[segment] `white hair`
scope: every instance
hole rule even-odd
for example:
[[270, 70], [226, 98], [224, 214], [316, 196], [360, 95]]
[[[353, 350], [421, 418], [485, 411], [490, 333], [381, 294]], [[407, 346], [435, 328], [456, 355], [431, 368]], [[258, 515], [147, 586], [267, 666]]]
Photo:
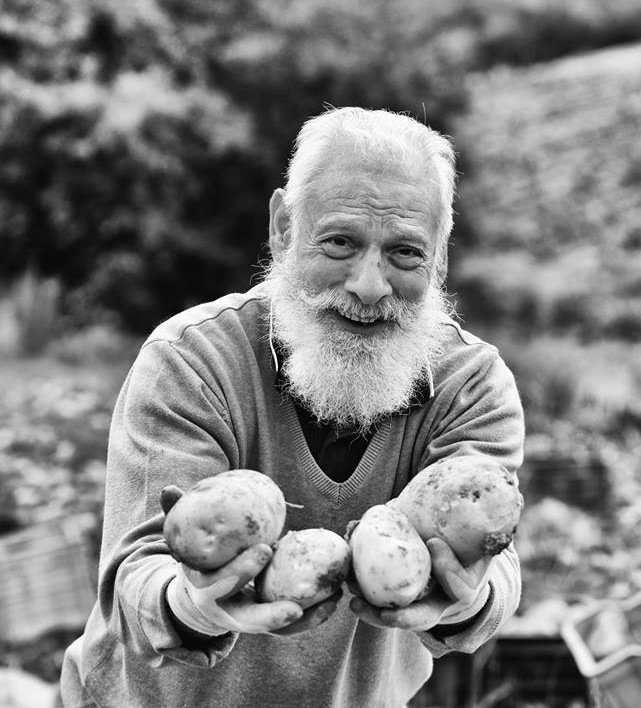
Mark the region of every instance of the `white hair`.
[[434, 277], [439, 285], [444, 282], [447, 270], [447, 246], [453, 223], [453, 204], [455, 184], [455, 159], [453, 147], [449, 139], [431, 128], [406, 115], [385, 110], [371, 110], [355, 107], [332, 108], [306, 121], [298, 134], [288, 167], [284, 202], [296, 231], [299, 224], [300, 206], [304, 201], [313, 178], [330, 164], [337, 148], [348, 144], [351, 151], [363, 164], [400, 165], [421, 164], [429, 182], [435, 186], [440, 214], [437, 220], [437, 239]]

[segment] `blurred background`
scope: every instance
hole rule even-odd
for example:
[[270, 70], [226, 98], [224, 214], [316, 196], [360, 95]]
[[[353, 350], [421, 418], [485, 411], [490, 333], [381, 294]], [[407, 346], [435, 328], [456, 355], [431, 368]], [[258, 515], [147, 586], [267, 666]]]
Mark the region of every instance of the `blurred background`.
[[[605, 633], [596, 650], [585, 624], [580, 635], [595, 660], [636, 641], [636, 594], [641, 588], [641, 8], [632, 0], [342, 0], [1, 0], [0, 19], [0, 706], [15, 687], [29, 685], [30, 708], [50, 705], [64, 648], [79, 633], [94, 596], [109, 420], [115, 397], [143, 337], [159, 322], [187, 306], [251, 286], [265, 261], [269, 195], [281, 183], [293, 140], [302, 122], [331, 104], [402, 110], [453, 137], [459, 156], [460, 177], [448, 288], [465, 327], [497, 344], [517, 378], [526, 413], [529, 440], [520, 480], [527, 504], [516, 541], [523, 565], [524, 589], [521, 610], [502, 636], [476, 656], [443, 658], [415, 706], [577, 707], [607, 705], [607, 682], [578, 663], [561, 625], [575, 612], [610, 603], [626, 621], [624, 638]], [[626, 676], [628, 659], [615, 662]]]

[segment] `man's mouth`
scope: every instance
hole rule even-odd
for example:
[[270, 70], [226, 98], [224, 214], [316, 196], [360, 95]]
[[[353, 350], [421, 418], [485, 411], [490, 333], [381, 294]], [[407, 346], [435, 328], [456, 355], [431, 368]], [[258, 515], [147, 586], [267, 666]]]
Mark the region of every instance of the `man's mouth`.
[[391, 324], [390, 320], [374, 315], [367, 315], [350, 312], [349, 313], [333, 308], [328, 311], [342, 322], [355, 328], [364, 330], [371, 329], [378, 329]]
[[353, 322], [357, 322], [363, 324], [371, 324], [376, 322], [381, 321], [380, 318], [373, 316], [365, 316], [352, 313], [348, 314], [335, 310], [342, 318], [347, 319]]

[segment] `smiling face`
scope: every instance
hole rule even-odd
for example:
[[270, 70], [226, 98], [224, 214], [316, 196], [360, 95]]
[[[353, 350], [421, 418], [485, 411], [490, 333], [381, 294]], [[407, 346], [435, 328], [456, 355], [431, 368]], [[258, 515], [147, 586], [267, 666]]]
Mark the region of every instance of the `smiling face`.
[[296, 205], [299, 211], [289, 238], [282, 240], [283, 248], [277, 248], [277, 258], [285, 248], [291, 247], [306, 294], [315, 295], [330, 291], [341, 295], [338, 303], [319, 314], [340, 329], [364, 336], [381, 333], [399, 323], [389, 317], [389, 302], [396, 302], [412, 307], [423, 302], [430, 283], [433, 268], [437, 226], [436, 199], [429, 199], [434, 188], [417, 165], [381, 169], [380, 165], [364, 165], [346, 151], [342, 151], [310, 184], [304, 204]]
[[444, 301], [440, 288], [432, 283], [435, 243], [436, 219], [429, 195], [434, 189], [417, 165], [391, 168], [385, 165], [363, 164], [347, 152], [334, 153], [332, 164], [313, 177], [293, 222], [284, 206], [282, 190], [277, 191], [271, 201], [271, 244], [275, 259], [267, 279], [272, 295], [274, 332], [288, 354], [283, 369], [291, 394], [309, 408], [318, 419], [367, 429], [380, 418], [406, 407], [418, 384], [425, 380], [430, 361], [438, 349], [438, 324], [443, 317]]

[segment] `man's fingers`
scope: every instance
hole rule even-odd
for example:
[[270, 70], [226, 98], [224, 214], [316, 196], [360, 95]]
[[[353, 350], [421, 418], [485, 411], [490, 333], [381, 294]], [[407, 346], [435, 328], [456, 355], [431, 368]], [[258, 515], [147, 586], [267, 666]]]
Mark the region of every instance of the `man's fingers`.
[[358, 596], [362, 596], [362, 592], [361, 590], [352, 565], [351, 564], [347, 576], [345, 579], [345, 583], [349, 591], [353, 595]]
[[419, 601], [408, 606], [397, 610], [383, 610], [380, 615], [386, 626], [391, 626], [403, 629], [410, 629], [416, 631], [424, 631], [433, 627], [438, 624], [447, 605], [447, 601], [437, 601], [431, 602]]
[[361, 597], [353, 597], [350, 603], [350, 609], [363, 621], [377, 627], [394, 627], [407, 630], [426, 631], [439, 624], [446, 612], [451, 612], [453, 608], [462, 609], [472, 605], [480, 596], [479, 594], [486, 585], [491, 559], [483, 559], [465, 568], [460, 562], [448, 544], [437, 537], [426, 542], [432, 561], [432, 573], [436, 583], [424, 597], [404, 608], [397, 609], [377, 608], [369, 604]]
[[439, 600], [428, 602], [423, 600], [400, 609], [376, 608], [360, 598], [351, 598], [350, 608], [361, 620], [373, 626], [384, 628], [396, 628], [423, 631], [429, 629], [438, 623], [449, 600]]
[[381, 617], [381, 610], [369, 604], [362, 597], [353, 597], [350, 601], [350, 608], [360, 620], [375, 627], [388, 628], [391, 626], [383, 621]]
[[351, 598], [350, 608], [361, 620], [371, 625], [384, 628], [397, 628], [416, 631], [426, 631], [439, 623], [447, 607], [451, 605], [451, 601], [443, 592], [436, 590], [427, 597], [411, 604], [406, 607], [398, 609], [374, 607], [361, 598]]
[[265, 544], [257, 544], [247, 549], [229, 562], [224, 568], [230, 574], [236, 575], [242, 580], [244, 580], [243, 585], [254, 579], [259, 572], [268, 564], [272, 557], [273, 551], [269, 545]]
[[440, 539], [434, 538], [426, 542], [432, 561], [432, 572], [441, 587], [451, 600], [458, 601], [472, 601], [478, 593], [479, 587], [485, 585], [491, 562], [491, 558], [483, 558], [468, 567], [462, 566], [454, 553], [448, 545]]
[[207, 588], [218, 598], [227, 597], [237, 592], [254, 578], [270, 560], [273, 553], [271, 548], [266, 544], [257, 544], [244, 551], [222, 567], [214, 571], [206, 573], [195, 570], [183, 565], [184, 574], [194, 586], [202, 589]]
[[436, 538], [427, 540], [426, 544], [429, 551], [432, 563], [432, 573], [441, 588], [451, 600], [458, 601], [462, 595], [467, 596], [472, 592], [472, 588], [468, 587], [462, 579], [465, 570], [456, 557], [454, 553], [448, 545], [443, 540]]
[[166, 515], [180, 498], [183, 494], [183, 491], [175, 485], [168, 485], [161, 490], [160, 499], [161, 508]]
[[446, 542], [439, 538], [435, 537], [427, 540], [426, 545], [429, 551], [433, 566], [437, 568], [444, 567], [451, 567], [455, 568], [462, 567], [454, 552]]
[[458, 575], [450, 571], [446, 571], [443, 579], [441, 583], [442, 587], [447, 595], [456, 602], [472, 602], [478, 593], [478, 589], [467, 584], [467, 582]]
[[289, 625], [274, 631], [273, 633], [279, 636], [287, 636], [300, 633], [314, 628], [328, 620], [335, 611], [343, 592], [340, 591], [329, 598], [311, 607], [306, 609], [300, 619]]
[[484, 585], [487, 581], [489, 577], [493, 559], [493, 556], [484, 556], [475, 563], [467, 567], [467, 571], [469, 575], [476, 580], [476, 585]]
[[237, 595], [220, 603], [220, 608], [229, 615], [238, 626], [240, 632], [256, 633], [272, 632], [295, 622], [303, 615], [303, 610], [298, 604], [292, 601], [278, 601], [267, 603], [255, 603], [247, 600], [241, 595]]

